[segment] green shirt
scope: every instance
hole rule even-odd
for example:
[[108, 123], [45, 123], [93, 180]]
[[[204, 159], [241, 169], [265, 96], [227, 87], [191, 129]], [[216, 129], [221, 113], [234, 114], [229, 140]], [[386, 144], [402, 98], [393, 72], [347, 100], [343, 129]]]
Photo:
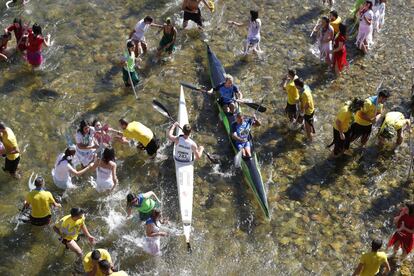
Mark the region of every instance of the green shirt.
[[129, 53], [127, 50], [124, 54], [124, 58], [128, 65], [124, 66], [124, 69], [130, 72], [134, 72], [135, 70], [135, 53], [133, 52]]

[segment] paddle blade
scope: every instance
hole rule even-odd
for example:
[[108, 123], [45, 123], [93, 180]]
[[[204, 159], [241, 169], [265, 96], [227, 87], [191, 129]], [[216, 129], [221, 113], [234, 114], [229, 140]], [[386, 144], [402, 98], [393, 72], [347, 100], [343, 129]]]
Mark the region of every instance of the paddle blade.
[[201, 90], [203, 90], [193, 84], [185, 82], [180, 82], [180, 83], [182, 86], [190, 89], [199, 91]]
[[156, 110], [164, 116], [168, 118], [171, 118], [171, 116], [167, 109], [159, 102], [157, 100], [153, 100], [152, 104], [154, 109]]
[[240, 102], [258, 111], [259, 112], [264, 113], [262, 112], [266, 112], [267, 108], [256, 103], [242, 102]]
[[235, 156], [234, 159], [234, 164], [236, 168], [240, 168], [241, 167], [242, 151], [241, 149]]
[[218, 158], [214, 157], [210, 154], [208, 152], [204, 151], [205, 154], [210, 161], [211, 162], [214, 164], [220, 164], [220, 160], [219, 162]]

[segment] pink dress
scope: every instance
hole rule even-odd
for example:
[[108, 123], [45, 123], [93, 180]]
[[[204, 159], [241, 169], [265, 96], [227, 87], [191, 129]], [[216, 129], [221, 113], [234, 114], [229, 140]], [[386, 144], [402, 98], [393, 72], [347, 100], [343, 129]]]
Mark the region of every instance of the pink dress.
[[368, 10], [363, 13], [360, 18], [359, 28], [357, 37], [356, 41], [356, 45], [358, 48], [362, 48], [362, 45], [366, 42], [368, 46], [368, 49], [372, 44], [372, 40], [373, 26], [372, 22], [370, 25], [367, 21], [367, 19], [369, 20], [373, 20], [374, 16], [374, 14], [372, 10]]
[[332, 39], [334, 34], [334, 30], [332, 26], [328, 24], [327, 30], [324, 31], [322, 28], [320, 31], [319, 40], [320, 60], [323, 61], [327, 62], [329, 64], [331, 63], [332, 57], [330, 52], [332, 49]]

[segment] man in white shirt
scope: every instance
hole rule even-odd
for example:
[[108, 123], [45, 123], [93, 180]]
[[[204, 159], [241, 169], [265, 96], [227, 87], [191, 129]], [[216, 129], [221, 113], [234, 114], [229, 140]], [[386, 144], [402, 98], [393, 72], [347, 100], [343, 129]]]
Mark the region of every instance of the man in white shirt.
[[147, 51], [147, 45], [145, 39], [145, 33], [148, 29], [151, 26], [155, 26], [159, 27], [162, 25], [158, 25], [154, 23], [153, 24], [153, 19], [151, 16], [147, 16], [139, 21], [138, 21], [136, 25], [130, 34], [129, 39], [131, 39], [135, 45], [135, 56], [138, 57], [140, 53], [145, 54]]

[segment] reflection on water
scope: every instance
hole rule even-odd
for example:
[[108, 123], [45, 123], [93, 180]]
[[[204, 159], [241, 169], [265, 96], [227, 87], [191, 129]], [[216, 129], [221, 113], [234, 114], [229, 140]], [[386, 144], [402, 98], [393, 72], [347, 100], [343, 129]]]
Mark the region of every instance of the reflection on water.
[[[79, 205], [88, 209], [87, 224], [94, 236], [99, 237], [98, 247], [108, 248], [118, 265], [132, 274], [219, 274], [244, 275], [251, 273], [294, 275], [331, 275], [350, 274], [362, 251], [368, 250], [368, 243], [374, 235], [387, 239], [393, 230], [390, 219], [397, 203], [411, 198], [412, 183], [406, 180], [409, 163], [409, 151], [406, 143], [395, 153], [377, 151], [374, 138], [363, 152], [355, 146], [353, 156], [335, 161], [327, 160], [329, 153], [325, 147], [331, 141], [332, 121], [338, 105], [351, 97], [372, 95], [380, 80], [393, 89], [393, 96], [387, 108], [397, 105], [407, 106], [411, 76], [410, 67], [413, 60], [412, 28], [401, 27], [400, 22], [408, 22], [412, 15], [403, 0], [388, 3], [385, 28], [377, 38], [375, 48], [369, 56], [362, 57], [349, 41], [348, 55], [353, 61], [349, 72], [335, 81], [309, 50], [312, 43], [308, 36], [321, 12], [318, 1], [262, 1], [245, 5], [233, 0], [217, 1], [215, 14], [203, 11], [208, 21], [206, 34], [201, 36], [193, 30], [179, 33], [177, 40], [178, 49], [173, 60], [162, 64], [152, 63], [160, 35], [152, 29], [147, 36], [150, 52], [141, 65], [142, 82], [139, 89], [139, 99], [135, 100], [132, 91], [122, 87], [121, 69], [117, 66], [127, 35], [138, 19], [150, 13], [159, 22], [168, 15], [178, 22], [181, 18], [180, 9], [181, 1], [32, 1], [24, 8], [1, 9], [0, 23], [3, 28], [16, 16], [21, 15], [26, 21], [37, 22], [44, 26], [44, 33], [51, 33], [54, 45], [45, 51], [45, 63], [41, 71], [32, 72], [19, 56], [14, 57], [11, 64], [0, 64], [1, 119], [11, 125], [18, 138], [20, 148], [26, 148], [21, 161], [24, 178], [17, 182], [0, 173], [0, 217], [4, 223], [0, 224], [0, 273], [12, 275], [68, 275], [73, 269], [74, 254], [66, 252], [50, 229], [38, 229], [22, 224], [14, 231], [19, 204], [27, 191], [26, 182], [32, 172], [46, 175], [48, 189], [57, 194], [61, 193], [52, 183], [50, 172], [57, 154], [69, 143], [80, 119], [97, 116], [114, 127], [121, 116], [138, 120], [151, 127], [165, 143], [154, 162], [143, 154], [123, 145], [115, 145], [119, 161], [120, 190], [111, 196], [97, 195], [88, 181], [89, 176], [78, 178], [74, 181], [80, 187], [63, 196], [64, 211], [58, 211], [55, 217], [65, 215], [72, 206]], [[176, 110], [180, 80], [209, 85], [204, 44], [200, 39], [207, 39], [229, 73], [233, 75], [247, 98], [259, 101], [266, 92], [271, 91], [264, 103], [269, 111], [261, 117], [264, 125], [254, 131], [264, 180], [267, 184], [272, 220], [266, 223], [240, 172], [233, 172], [231, 151], [211, 98], [195, 92], [186, 91], [188, 108], [196, 133], [194, 138], [213, 152], [221, 156], [222, 165], [216, 168], [204, 159], [197, 163], [196, 170], [193, 217], [194, 221], [193, 254], [187, 255], [181, 230], [174, 169], [171, 157], [172, 148], [165, 140], [166, 120], [150, 108], [152, 98], [160, 99], [172, 110]], [[139, 243], [144, 239], [144, 229], [136, 219], [125, 219], [124, 198], [128, 190], [137, 191], [152, 190], [162, 197], [162, 209], [172, 224], [168, 226], [172, 234], [161, 241], [163, 258], [154, 258], [145, 254]], [[305, 145], [303, 133], [288, 131], [284, 117], [285, 95], [278, 85], [288, 67], [295, 67], [313, 90], [317, 112], [317, 136], [313, 145]], [[224, 24], [227, 20], [245, 21], [249, 6], [259, 8], [263, 24], [261, 49], [266, 53], [260, 58], [241, 59], [240, 52], [247, 31], [243, 28], [232, 28]], [[343, 18], [353, 3], [338, 3], [336, 8]], [[91, 248], [82, 240], [82, 248], [88, 252]]]

